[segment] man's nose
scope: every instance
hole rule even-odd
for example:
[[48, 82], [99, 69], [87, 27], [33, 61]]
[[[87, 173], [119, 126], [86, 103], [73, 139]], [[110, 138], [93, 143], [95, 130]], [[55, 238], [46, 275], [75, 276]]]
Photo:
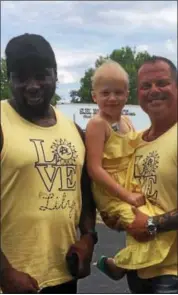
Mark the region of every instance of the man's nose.
[[159, 88], [154, 84], [156, 83], [152, 83], [150, 90], [151, 95], [152, 94], [156, 94], [160, 92]]
[[38, 82], [39, 81], [37, 81], [34, 79], [30, 79], [27, 84], [26, 90], [27, 89], [29, 91], [35, 91], [39, 90], [40, 86]]

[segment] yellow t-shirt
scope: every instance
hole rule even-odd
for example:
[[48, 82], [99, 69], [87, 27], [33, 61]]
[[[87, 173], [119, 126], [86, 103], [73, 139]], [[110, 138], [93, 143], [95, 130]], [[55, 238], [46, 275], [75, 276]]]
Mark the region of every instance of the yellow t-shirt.
[[11, 107], [7, 101], [1, 102], [1, 120], [4, 142], [1, 158], [1, 244], [2, 250], [9, 260], [13, 267], [20, 271], [27, 272], [37, 280], [41, 288], [60, 284], [71, 280], [72, 278], [68, 271], [65, 259], [66, 254], [71, 244], [75, 242], [77, 237], [77, 231], [81, 210], [81, 193], [80, 182], [85, 153], [85, 148], [75, 125], [60, 112], [55, 110], [57, 122], [54, 126], [48, 127], [40, 127], [24, 119]]
[[[117, 133], [111, 129], [110, 137], [105, 144], [104, 148], [102, 165], [103, 167], [115, 181], [130, 191], [140, 191], [140, 186], [137, 178], [133, 179], [134, 164], [135, 158], [135, 152], [136, 148], [147, 145], [142, 141], [141, 134], [134, 131], [130, 127], [130, 131], [124, 135]], [[168, 254], [176, 236], [175, 232], [166, 233], [157, 235], [155, 239], [146, 243], [139, 243], [127, 233], [127, 247], [118, 252], [114, 258], [116, 265], [126, 269], [140, 269], [158, 264], [164, 260]], [[128, 203], [122, 201], [117, 197], [113, 197], [105, 188], [94, 182], [93, 185], [93, 191], [96, 204], [101, 216], [120, 216], [120, 220], [126, 224], [132, 223], [134, 216], [131, 207]], [[166, 211], [162, 207], [157, 204], [153, 203], [148, 199], [145, 205], [139, 208], [141, 211], [150, 216], [162, 214]], [[127, 120], [124, 116], [123, 119]]]
[[[147, 199], [153, 204], [160, 207], [164, 212], [168, 212], [175, 209], [178, 209], [177, 188], [177, 123], [165, 133], [154, 141], [150, 142], [136, 150], [136, 156], [134, 168], [134, 177], [139, 183]], [[158, 264], [153, 267], [142, 269], [138, 271], [139, 276], [143, 278], [148, 278], [166, 274], [171, 274], [178, 275], [178, 244], [177, 233], [176, 231], [172, 231], [175, 237], [169, 252], [167, 256], [164, 261]], [[162, 234], [163, 238], [169, 233]]]

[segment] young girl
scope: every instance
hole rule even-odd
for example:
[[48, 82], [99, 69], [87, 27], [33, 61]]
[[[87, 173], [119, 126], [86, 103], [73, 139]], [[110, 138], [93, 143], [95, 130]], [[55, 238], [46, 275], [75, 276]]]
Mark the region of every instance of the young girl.
[[[92, 118], [87, 125], [86, 132], [87, 164], [89, 174], [93, 180], [93, 188], [94, 198], [98, 209], [103, 219], [107, 214], [111, 219], [115, 216], [119, 216], [122, 224], [127, 225], [133, 222], [134, 216], [132, 209], [132, 205], [142, 207], [138, 208], [144, 213], [150, 216], [156, 215], [164, 213], [162, 209], [152, 204], [146, 199], [146, 203], [137, 183], [132, 180], [134, 164], [134, 152], [142, 143], [140, 134], [135, 131], [129, 119], [125, 116], [120, 115], [128, 97], [129, 81], [128, 76], [124, 69], [117, 63], [112, 61], [107, 61], [96, 70], [92, 79], [92, 95], [93, 99], [98, 105], [99, 109], [99, 113]], [[170, 248], [174, 241], [175, 237], [175, 233], [170, 232], [162, 234], [156, 235], [154, 239], [148, 242], [142, 243], [138, 242], [127, 233], [127, 247], [121, 250], [114, 258], [114, 259], [103, 257], [98, 261], [98, 268], [109, 276], [114, 279], [119, 279], [125, 274], [126, 270], [139, 269], [155, 265], [163, 261], [169, 252]]]

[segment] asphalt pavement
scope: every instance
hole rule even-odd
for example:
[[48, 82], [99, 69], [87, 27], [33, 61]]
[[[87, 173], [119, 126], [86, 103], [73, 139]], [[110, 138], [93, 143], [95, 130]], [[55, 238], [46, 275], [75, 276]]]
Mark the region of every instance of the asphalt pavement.
[[101, 255], [112, 257], [121, 249], [125, 246], [125, 238], [124, 233], [118, 233], [111, 230], [102, 224], [98, 224], [97, 229], [99, 240], [96, 246], [95, 245], [95, 250], [93, 255], [93, 259], [91, 275], [84, 279], [79, 281], [78, 293], [83, 294], [89, 293], [90, 294], [100, 294], [104, 293], [117, 294], [122, 293], [126, 294], [130, 293], [128, 287], [126, 277], [118, 281], [111, 280], [111, 279], [101, 272], [96, 268], [95, 263]]

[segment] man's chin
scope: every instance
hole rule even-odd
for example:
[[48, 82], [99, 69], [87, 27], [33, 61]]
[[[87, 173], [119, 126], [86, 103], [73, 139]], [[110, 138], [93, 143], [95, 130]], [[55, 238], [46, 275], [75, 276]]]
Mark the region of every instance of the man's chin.
[[28, 104], [26, 101], [25, 106], [26, 112], [28, 112], [28, 113], [31, 117], [34, 116], [32, 117], [39, 116], [43, 116], [49, 107], [49, 104], [45, 103], [45, 101], [44, 100], [40, 100], [35, 102], [29, 102], [28, 100]]
[[43, 106], [41, 105], [45, 104], [45, 100], [44, 95], [40, 94], [38, 95], [40, 96], [33, 97], [35, 96], [25, 95], [23, 99], [24, 99], [24, 103], [26, 106], [26, 107], [30, 106], [28, 107], [34, 107]]
[[41, 105], [45, 102], [44, 101], [42, 97], [40, 97], [38, 98], [32, 99], [28, 98], [30, 99], [26, 99], [26, 104], [31, 107], [37, 107], [35, 106]]

